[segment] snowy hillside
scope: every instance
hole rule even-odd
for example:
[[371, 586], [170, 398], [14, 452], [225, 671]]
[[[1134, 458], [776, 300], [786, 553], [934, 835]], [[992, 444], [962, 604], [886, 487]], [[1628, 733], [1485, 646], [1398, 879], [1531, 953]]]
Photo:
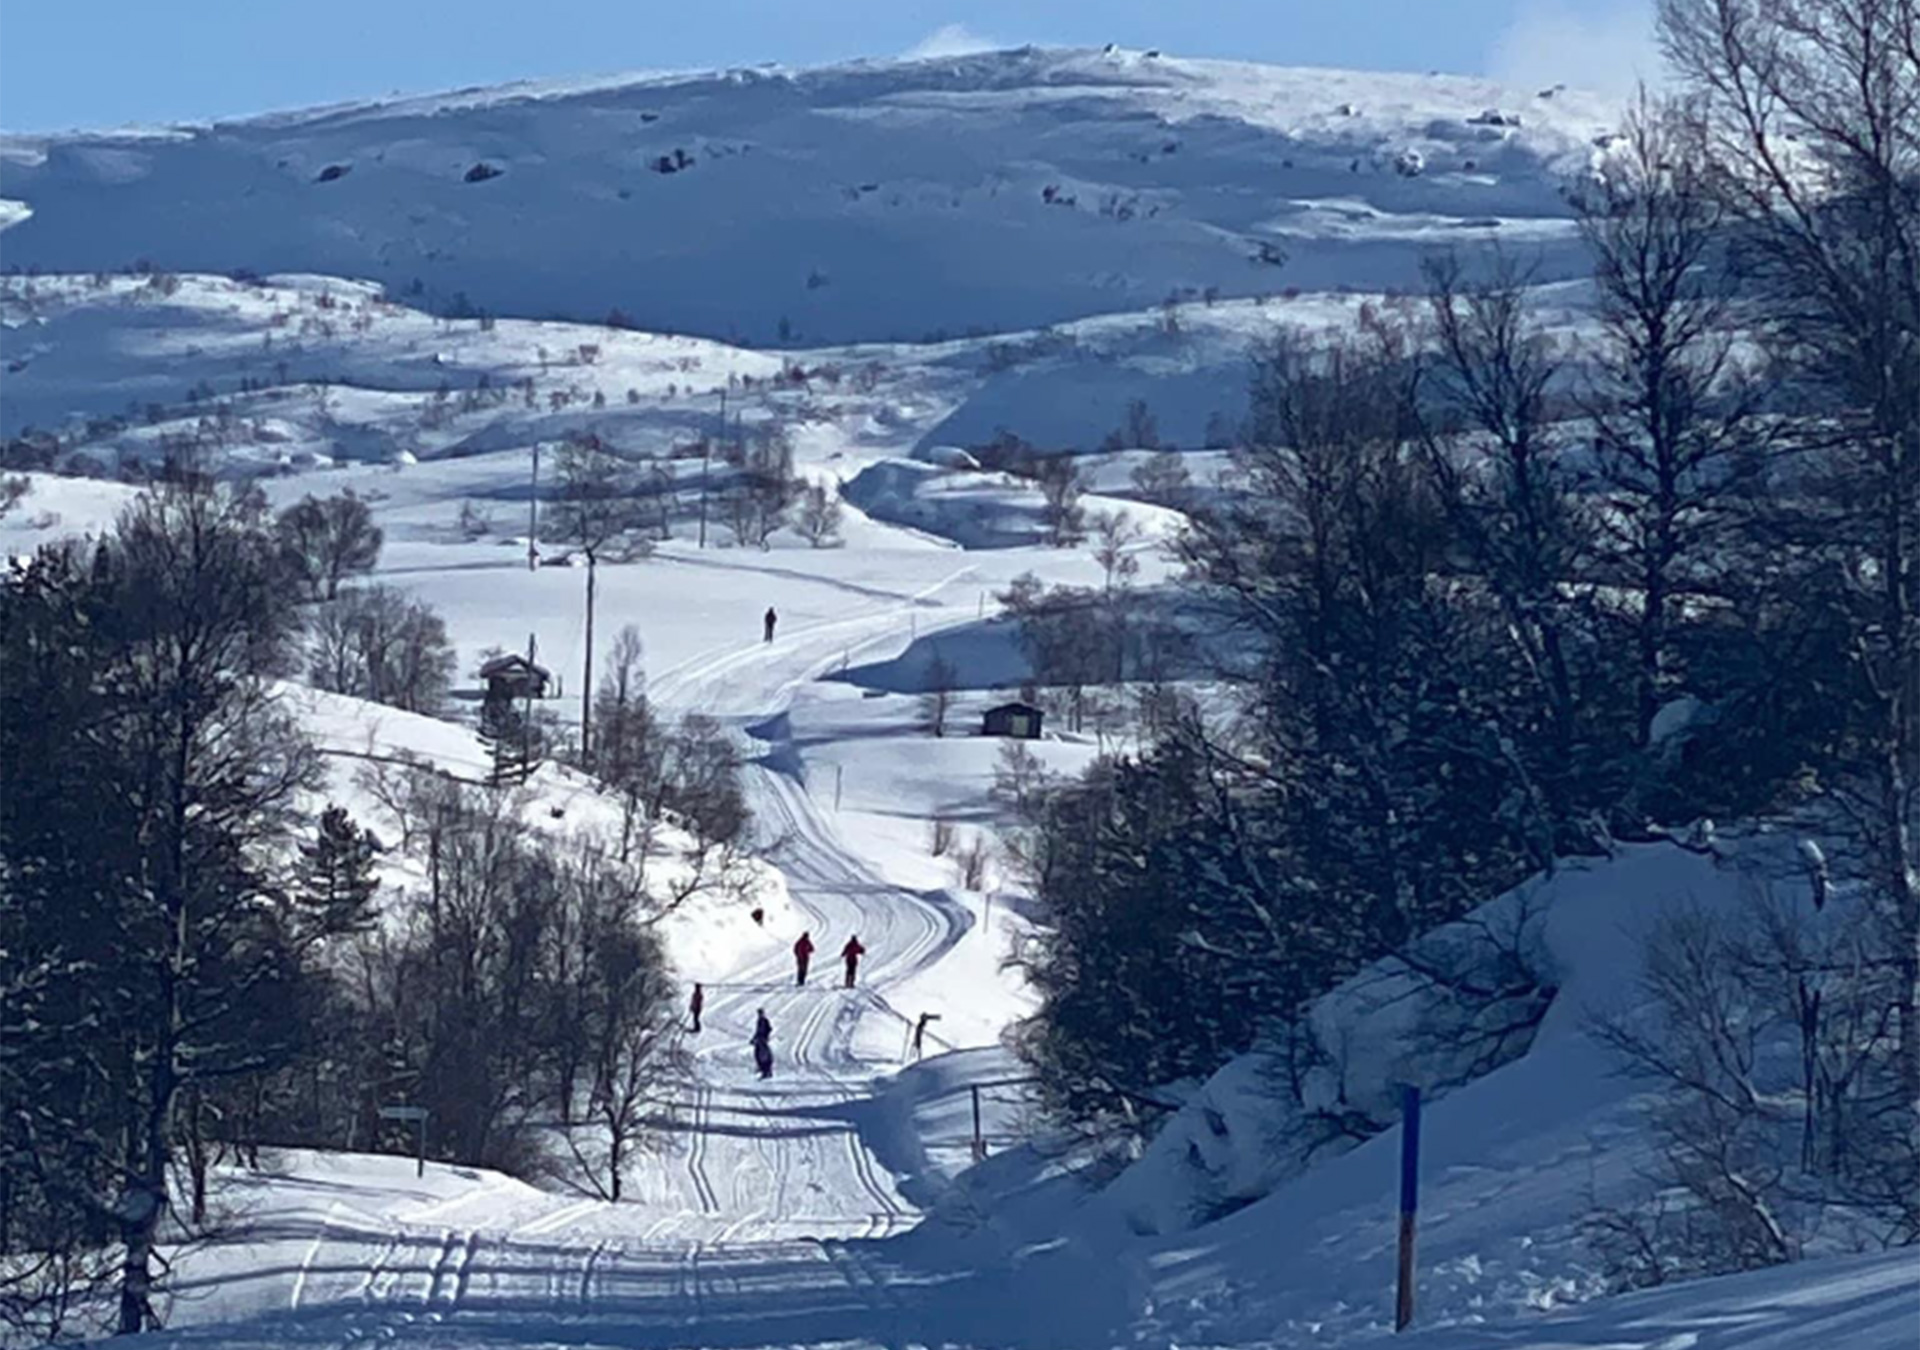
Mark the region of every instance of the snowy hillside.
[[1144, 54], [1025, 49], [951, 59], [850, 65], [797, 73], [773, 69], [480, 90], [135, 134], [8, 138], [0, 142], [8, 266], [61, 273], [120, 268], [141, 259], [177, 272], [304, 272], [373, 279], [394, 297], [439, 311], [598, 321], [616, 313], [637, 328], [761, 344], [901, 340], [1029, 328], [1188, 297], [1410, 285], [1422, 250], [1492, 237], [1545, 252], [1544, 278], [1580, 270], [1561, 185], [1585, 170], [1618, 109], [1575, 92], [1504, 89], [1475, 79], [1285, 69]]

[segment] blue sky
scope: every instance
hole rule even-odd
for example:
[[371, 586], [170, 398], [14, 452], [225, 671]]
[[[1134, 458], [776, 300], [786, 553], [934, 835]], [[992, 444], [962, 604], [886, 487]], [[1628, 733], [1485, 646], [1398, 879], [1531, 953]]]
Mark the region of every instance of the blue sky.
[[980, 45], [1054, 44], [1159, 47], [1171, 54], [1422, 71], [1431, 69], [1622, 87], [1645, 56], [1648, 0], [538, 0], [6, 0], [0, 0], [0, 129], [24, 131], [207, 119], [342, 100], [540, 77], [779, 61], [791, 65]]

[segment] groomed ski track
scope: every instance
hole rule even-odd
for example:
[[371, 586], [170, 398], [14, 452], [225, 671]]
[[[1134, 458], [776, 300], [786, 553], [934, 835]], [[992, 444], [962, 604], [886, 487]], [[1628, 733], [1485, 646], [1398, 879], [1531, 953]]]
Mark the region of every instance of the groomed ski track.
[[[655, 677], [649, 695], [668, 715], [699, 710], [732, 727], [748, 760], [743, 780], [758, 832], [819, 946], [807, 987], [797, 987], [785, 947], [709, 981], [704, 1032], [691, 1040], [697, 1079], [668, 1112], [664, 1148], [637, 1161], [619, 1204], [505, 1185], [478, 1188], [393, 1220], [336, 1201], [311, 1218], [277, 1214], [271, 1227], [240, 1225], [230, 1239], [289, 1256], [216, 1281], [222, 1303], [254, 1308], [258, 1321], [165, 1333], [166, 1344], [339, 1344], [398, 1337], [450, 1344], [491, 1340], [508, 1320], [525, 1333], [598, 1343], [609, 1318], [619, 1323], [619, 1345], [748, 1345], [896, 1339], [922, 1320], [922, 1303], [949, 1278], [895, 1269], [876, 1240], [910, 1229], [921, 1217], [863, 1137], [874, 1079], [897, 1065], [863, 1058], [857, 1046], [875, 1019], [887, 1028], [870, 1043], [901, 1043], [906, 1023], [884, 997], [888, 988], [936, 963], [969, 928], [967, 912], [885, 882], [844, 847], [812, 795], [785, 716], [793, 691], [858, 653], [905, 646], [911, 627], [922, 633], [974, 616], [941, 609], [937, 594], [972, 569], [962, 569], [922, 594], [874, 604], [853, 615], [704, 655]], [[748, 1047], [757, 1010], [764, 1008], [775, 1025], [776, 1075], [758, 1081]], [[857, 989], [843, 989], [839, 946], [856, 933], [868, 950]], [[189, 1308], [197, 1292], [190, 1272], [177, 1284], [180, 1306]]]

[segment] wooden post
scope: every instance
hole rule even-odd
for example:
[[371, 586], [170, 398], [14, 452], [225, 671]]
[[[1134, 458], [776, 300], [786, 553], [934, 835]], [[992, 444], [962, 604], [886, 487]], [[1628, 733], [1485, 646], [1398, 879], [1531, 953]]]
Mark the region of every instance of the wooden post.
[[1405, 1330], [1413, 1319], [1415, 1288], [1415, 1250], [1421, 1096], [1419, 1087], [1403, 1087], [1403, 1107], [1398, 1247], [1398, 1282], [1395, 1321], [1396, 1332]]
[[[523, 701], [523, 729], [522, 762], [519, 776], [522, 780], [531, 773], [533, 733], [533, 674], [529, 669], [526, 695]], [[537, 651], [537, 634], [530, 632], [527, 659], [530, 667], [535, 663]]]
[[839, 811], [841, 804], [843, 780], [843, 765], [835, 764], [835, 785], [834, 808]]
[[980, 1089], [977, 1084], [970, 1087], [973, 1128], [972, 1153], [973, 1160], [977, 1162], [984, 1160], [987, 1155], [982, 1130]]

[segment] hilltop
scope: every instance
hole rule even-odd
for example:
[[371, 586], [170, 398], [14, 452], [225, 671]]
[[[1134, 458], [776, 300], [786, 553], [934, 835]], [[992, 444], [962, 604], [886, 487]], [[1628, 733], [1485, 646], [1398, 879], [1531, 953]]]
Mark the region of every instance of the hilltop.
[[1542, 252], [1542, 280], [1580, 271], [1563, 185], [1587, 170], [1618, 114], [1606, 101], [1562, 89], [1511, 90], [1478, 79], [1282, 68], [1127, 52], [1026, 48], [950, 59], [857, 63], [800, 72], [770, 68], [479, 89], [150, 131], [0, 138], [7, 262], [13, 268], [75, 274], [131, 266], [200, 273], [317, 273], [377, 281], [393, 298], [437, 312], [602, 322], [762, 346], [910, 340], [1019, 329], [1160, 305], [1170, 297], [1255, 297], [1293, 290], [1380, 290], [1413, 284], [1420, 255], [1440, 244], [1497, 239]]

